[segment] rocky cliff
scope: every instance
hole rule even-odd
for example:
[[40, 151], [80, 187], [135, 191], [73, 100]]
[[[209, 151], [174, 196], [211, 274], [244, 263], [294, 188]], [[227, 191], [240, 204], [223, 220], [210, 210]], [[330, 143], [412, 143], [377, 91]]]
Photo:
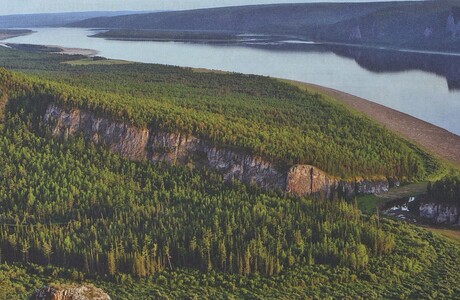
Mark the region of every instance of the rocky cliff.
[[248, 184], [254, 184], [264, 189], [281, 190], [296, 196], [318, 194], [325, 196], [330, 196], [332, 191], [336, 190], [349, 196], [356, 193], [377, 193], [388, 190], [389, 185], [387, 180], [358, 180], [351, 182], [341, 181], [310, 165], [297, 165], [289, 167], [281, 167], [257, 155], [251, 155], [239, 150], [216, 146], [204, 139], [179, 133], [163, 132], [133, 126], [98, 116], [93, 113], [78, 109], [66, 109], [50, 103], [43, 118], [54, 137], [65, 139], [72, 136], [81, 135], [87, 140], [103, 145], [111, 151], [133, 160], [147, 160], [155, 162], [165, 162], [171, 164], [179, 164], [192, 163], [200, 167], [204, 167], [219, 171], [226, 180], [237, 179]]
[[95, 287], [91, 285], [83, 285], [81, 286], [76, 286], [54, 287], [46, 286], [42, 288], [35, 291], [33, 295], [28, 299], [35, 300], [111, 300], [110, 296], [105, 293], [102, 289]]
[[429, 203], [421, 203], [419, 209], [420, 217], [429, 221], [437, 224], [454, 225], [460, 225], [460, 210], [455, 206], [445, 204]]

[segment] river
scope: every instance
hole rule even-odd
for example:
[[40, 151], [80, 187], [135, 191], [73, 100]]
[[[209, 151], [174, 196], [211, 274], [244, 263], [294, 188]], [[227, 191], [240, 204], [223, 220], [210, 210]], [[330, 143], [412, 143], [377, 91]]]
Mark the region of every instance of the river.
[[182, 43], [176, 42], [130, 41], [109, 40], [87, 37], [95, 32], [86, 29], [72, 28], [34, 28], [34, 34], [9, 39], [3, 42], [51, 45], [73, 48], [84, 48], [97, 50], [99, 55], [109, 58], [148, 63], [154, 63], [229, 71], [270, 76], [308, 82], [340, 90], [375, 102], [408, 114], [460, 135], [460, 56], [420, 53], [410, 53], [390, 50], [362, 49], [354, 47], [317, 45], [296, 43], [235, 45]]

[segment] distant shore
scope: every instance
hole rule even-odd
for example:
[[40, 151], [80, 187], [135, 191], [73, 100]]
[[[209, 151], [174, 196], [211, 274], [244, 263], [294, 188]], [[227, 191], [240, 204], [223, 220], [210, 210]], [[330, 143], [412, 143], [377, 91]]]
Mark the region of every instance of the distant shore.
[[0, 41], [3, 40], [16, 37], [27, 35], [28, 35], [34, 32], [31, 30], [16, 30], [4, 29], [0, 29]]
[[337, 90], [313, 84], [296, 81], [283, 80], [312, 91], [316, 91], [327, 96], [336, 101], [363, 114], [388, 129], [419, 145], [435, 155], [457, 166], [460, 166], [460, 136], [459, 136], [437, 126], [401, 112], [359, 97]]
[[202, 44], [231, 44], [247, 46], [252, 46], [260, 44], [272, 44], [288, 46], [293, 44], [300, 45], [335, 46], [392, 51], [411, 53], [453, 56], [460, 56], [459, 50], [450, 50], [444, 51], [437, 49], [425, 49], [409, 48], [379, 44], [337, 42], [324, 40], [306, 40], [302, 37], [297, 36], [285, 35], [245, 34], [239, 34], [235, 32], [190, 31], [158, 30], [140, 30], [118, 29], [107, 29], [107, 31], [98, 33], [91, 36], [97, 38], [103, 38], [108, 40], [129, 41], [144, 41], [167, 42], [197, 43]]
[[97, 55], [98, 51], [92, 49], [74, 48], [70, 48], [52, 45], [38, 45], [30, 44], [12, 43], [8, 43], [2, 42], [0, 45], [6, 47], [18, 50], [33, 52], [42, 53], [50, 53], [70, 55], [80, 55], [90, 57]]
[[73, 48], [58, 47], [62, 49], [62, 51], [58, 52], [59, 54], [74, 55], [81, 55], [90, 57], [98, 54], [98, 51], [91, 49]]

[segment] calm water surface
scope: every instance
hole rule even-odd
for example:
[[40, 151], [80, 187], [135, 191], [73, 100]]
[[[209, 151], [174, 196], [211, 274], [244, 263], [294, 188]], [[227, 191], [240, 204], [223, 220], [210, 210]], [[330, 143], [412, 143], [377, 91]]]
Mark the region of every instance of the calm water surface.
[[425, 54], [414, 54], [383, 50], [377, 50], [337, 47], [321, 47], [313, 45], [254, 45], [250, 46], [195, 44], [190, 43], [118, 41], [87, 37], [94, 33], [85, 29], [65, 28], [34, 29], [36, 33], [6, 40], [11, 43], [23, 43], [94, 49], [103, 57], [141, 62], [213, 69], [278, 77], [314, 83], [347, 92], [376, 102], [416, 117], [460, 135], [460, 57]]

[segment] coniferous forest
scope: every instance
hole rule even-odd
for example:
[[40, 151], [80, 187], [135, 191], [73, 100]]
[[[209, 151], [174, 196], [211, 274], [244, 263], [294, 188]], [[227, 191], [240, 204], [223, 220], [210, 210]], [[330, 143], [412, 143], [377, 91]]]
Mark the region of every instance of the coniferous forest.
[[277, 191], [264, 191], [237, 181], [226, 182], [219, 173], [189, 165], [169, 165], [144, 161], [130, 161], [78, 137], [62, 140], [54, 139], [40, 117], [47, 104], [54, 102], [67, 107], [80, 107], [111, 118], [138, 126], [193, 134], [227, 147], [237, 147], [287, 165], [307, 162], [341, 178], [383, 176], [409, 181], [426, 179], [443, 168], [443, 164], [419, 148], [331, 100], [270, 78], [237, 74], [217, 74], [167, 66], [136, 64], [118, 65], [78, 64], [82, 58], [0, 49], [0, 77], [2, 112], [0, 131], [0, 299], [24, 299], [34, 289], [50, 282], [92, 282], [102, 287], [115, 299], [164, 299], [187, 298], [229, 299], [382, 298], [458, 298], [460, 294], [460, 246], [456, 243], [409, 224], [375, 215], [363, 215], [354, 200], [346, 200], [336, 196], [331, 199], [294, 198]]

